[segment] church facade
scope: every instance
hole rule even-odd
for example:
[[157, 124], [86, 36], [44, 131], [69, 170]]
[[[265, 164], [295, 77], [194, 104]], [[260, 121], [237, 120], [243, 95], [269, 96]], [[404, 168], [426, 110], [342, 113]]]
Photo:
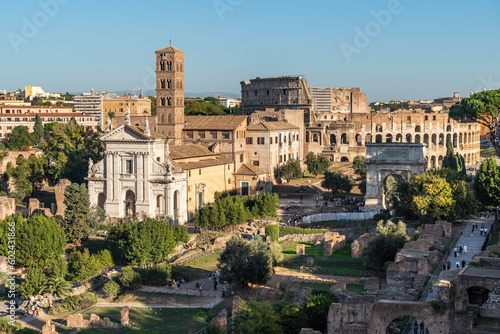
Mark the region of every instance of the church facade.
[[88, 183], [91, 205], [97, 205], [104, 209], [109, 217], [116, 218], [124, 218], [142, 215], [152, 217], [163, 217], [175, 224], [184, 224], [187, 219], [186, 200], [187, 184], [186, 173], [180, 167], [169, 159], [169, 145], [171, 140], [150, 130], [147, 120], [144, 128], [130, 125], [130, 121], [126, 120], [125, 124], [114, 130], [109, 131], [100, 139], [104, 145], [104, 155], [103, 160], [89, 167]]

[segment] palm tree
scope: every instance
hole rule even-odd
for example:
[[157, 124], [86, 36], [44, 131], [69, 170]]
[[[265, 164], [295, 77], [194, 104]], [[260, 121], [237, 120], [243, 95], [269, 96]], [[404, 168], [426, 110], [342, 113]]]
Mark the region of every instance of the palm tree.
[[44, 293], [44, 292], [48, 292], [54, 296], [63, 297], [71, 293], [72, 289], [70, 288], [70, 284], [61, 277], [48, 277], [42, 286], [39, 293], [40, 295]]

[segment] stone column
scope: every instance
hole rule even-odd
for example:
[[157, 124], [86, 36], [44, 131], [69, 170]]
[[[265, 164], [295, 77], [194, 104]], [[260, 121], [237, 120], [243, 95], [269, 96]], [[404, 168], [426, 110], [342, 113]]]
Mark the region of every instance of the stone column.
[[134, 163], [136, 166], [136, 182], [137, 198], [137, 202], [142, 203], [144, 202], [144, 195], [143, 193], [144, 189], [143, 185], [144, 181], [143, 175], [143, 152], [139, 152], [138, 154], [134, 154]]
[[104, 185], [105, 189], [104, 188], [106, 195], [106, 201], [110, 201], [113, 199], [113, 195], [112, 191], [113, 187], [112, 182], [112, 169], [113, 157], [111, 153], [112, 152], [106, 152], [104, 159], [105, 177], [106, 180]]
[[149, 204], [150, 206], [151, 202], [150, 196], [151, 192], [149, 188], [149, 181], [151, 177], [151, 157], [149, 152], [145, 152], [144, 159], [144, 202]]

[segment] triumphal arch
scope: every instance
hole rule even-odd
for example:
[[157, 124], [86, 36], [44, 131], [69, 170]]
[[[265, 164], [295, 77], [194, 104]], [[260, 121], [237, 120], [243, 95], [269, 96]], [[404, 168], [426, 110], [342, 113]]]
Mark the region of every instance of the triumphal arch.
[[408, 181], [411, 175], [424, 173], [426, 162], [424, 156], [424, 144], [418, 143], [376, 143], [372, 144], [366, 144], [366, 183], [365, 210], [380, 210], [386, 208], [385, 201], [385, 193], [383, 187], [388, 176], [392, 175], [397, 179]]

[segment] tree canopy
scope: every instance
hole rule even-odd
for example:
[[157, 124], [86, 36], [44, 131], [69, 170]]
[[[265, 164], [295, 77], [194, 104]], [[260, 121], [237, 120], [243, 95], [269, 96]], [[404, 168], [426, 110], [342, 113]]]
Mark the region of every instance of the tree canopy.
[[89, 208], [90, 204], [89, 199], [89, 194], [85, 184], [78, 184], [74, 183], [66, 187], [64, 194], [64, 204], [66, 205], [65, 216], [65, 231], [69, 242], [79, 244], [82, 239], [86, 239], [88, 237], [89, 229], [89, 225], [87, 221], [87, 217], [89, 213]]
[[177, 242], [174, 231], [169, 222], [163, 219], [144, 218], [142, 221], [126, 221], [111, 228], [108, 239], [116, 244], [120, 250], [121, 262], [133, 265], [143, 265], [162, 262], [168, 259], [169, 255], [173, 252]]
[[389, 220], [384, 224], [383, 220], [377, 223], [376, 234], [374, 238], [369, 242], [367, 250], [367, 264], [371, 267], [381, 270], [387, 261], [394, 261], [396, 254], [404, 245], [404, 244], [408, 239], [406, 232], [406, 225], [401, 220], [396, 224]]
[[363, 156], [356, 156], [353, 161], [353, 167], [354, 171], [359, 177], [362, 181], [365, 180], [366, 180], [366, 170], [365, 157]]
[[263, 284], [267, 282], [272, 275], [272, 270], [273, 256], [270, 246], [259, 239], [251, 242], [233, 236], [228, 242], [224, 251], [220, 256], [218, 265], [221, 270], [221, 276], [226, 280], [235, 284], [246, 286], [250, 284]]
[[8, 227], [15, 226], [16, 240], [15, 248], [16, 258], [16, 264], [25, 267], [35, 267], [44, 268], [50, 264], [58, 260], [63, 253], [66, 240], [63, 230], [59, 227], [55, 221], [42, 215], [38, 215], [25, 219], [21, 215], [9, 217], [0, 222], [0, 255], [7, 256]]
[[331, 191], [332, 191], [333, 196], [340, 194], [342, 192], [350, 192], [354, 186], [355, 183], [351, 176], [345, 175], [339, 172], [331, 172], [327, 171], [323, 180], [321, 184], [322, 187]]
[[302, 172], [299, 161], [295, 159], [290, 159], [282, 165], [279, 168], [278, 172], [279, 176], [289, 182], [292, 180], [300, 178], [302, 176]]
[[485, 207], [490, 209], [496, 207], [500, 202], [500, 169], [495, 158], [491, 157], [483, 161], [477, 174], [476, 175], [474, 184], [475, 190], [476, 195], [480, 203]]
[[328, 169], [331, 165], [331, 163], [325, 155], [321, 154], [317, 154], [317, 155], [312, 152], [309, 152], [306, 157], [305, 164], [307, 165], [308, 171], [312, 174], [316, 176], [319, 174], [324, 174]]
[[453, 146], [451, 144], [447, 146], [447, 153], [443, 160], [442, 167], [444, 168], [448, 168], [457, 172], [457, 176], [458, 175], [463, 179], [465, 179], [466, 175], [466, 170], [464, 157], [457, 153], [456, 154], [454, 153]]
[[34, 144], [34, 136], [29, 131], [27, 126], [15, 126], [10, 133], [7, 134], [7, 145], [8, 149], [16, 151], [21, 150], [26, 150]]
[[500, 157], [500, 144], [497, 138], [496, 132], [497, 132], [500, 103], [500, 89], [498, 90], [493, 90], [480, 92], [472, 94], [469, 98], [465, 98], [451, 107], [449, 114], [453, 119], [463, 121], [461, 122], [471, 121], [476, 122], [486, 127], [489, 131], [490, 140], [494, 147], [498, 156]]

